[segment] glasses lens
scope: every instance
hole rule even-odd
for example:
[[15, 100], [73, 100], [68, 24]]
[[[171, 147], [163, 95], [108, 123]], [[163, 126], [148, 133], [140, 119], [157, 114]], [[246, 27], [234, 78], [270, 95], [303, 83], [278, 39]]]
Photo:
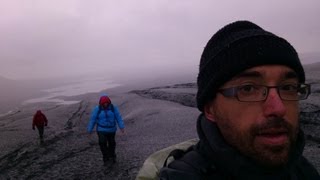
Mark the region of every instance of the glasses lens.
[[308, 99], [306, 98], [309, 96], [310, 92], [310, 85], [305, 84], [301, 84], [298, 90], [299, 101], [300, 100]]
[[255, 85], [242, 85], [244, 86], [239, 86], [237, 89], [237, 96], [239, 101], [243, 101], [252, 102], [264, 100], [266, 95], [267, 89], [265, 86]]
[[301, 84], [293, 85], [288, 84], [290, 85], [284, 85], [279, 87], [279, 91], [280, 95], [283, 100], [294, 100], [294, 101], [298, 100], [302, 100], [307, 98], [309, 94], [309, 87], [311, 87], [305, 84]]

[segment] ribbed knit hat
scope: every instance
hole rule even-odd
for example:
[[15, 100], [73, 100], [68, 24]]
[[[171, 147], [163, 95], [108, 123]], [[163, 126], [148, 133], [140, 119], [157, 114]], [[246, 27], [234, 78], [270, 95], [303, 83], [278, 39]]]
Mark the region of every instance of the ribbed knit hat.
[[214, 34], [205, 47], [201, 57], [199, 72], [197, 80], [198, 89], [197, 96], [197, 105], [199, 110], [203, 112], [204, 105], [215, 98], [218, 89], [225, 83], [230, 80], [235, 76], [245, 70], [256, 66], [276, 64], [290, 67], [297, 73], [300, 82], [305, 82], [305, 74], [297, 53], [290, 43], [284, 39], [266, 31], [254, 23], [247, 21], [237, 21], [227, 25]]

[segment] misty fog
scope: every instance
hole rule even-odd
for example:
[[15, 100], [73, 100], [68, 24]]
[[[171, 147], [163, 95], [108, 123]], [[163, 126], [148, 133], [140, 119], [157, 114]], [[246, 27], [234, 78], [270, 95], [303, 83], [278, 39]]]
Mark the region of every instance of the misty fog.
[[87, 1], [83, 0], [69, 1], [59, 0], [55, 1], [43, 0], [20, 1], [16, 0], [2, 0], [0, 4], [0, 90], [1, 108], [7, 110], [27, 99], [38, 97], [46, 94], [43, 90], [57, 87], [84, 80], [89, 77], [103, 77], [121, 85], [131, 84], [138, 84], [138, 82], [163, 82], [163, 84], [178, 81], [195, 81], [197, 74], [201, 53], [208, 40], [219, 28], [235, 20], [251, 20], [263, 28], [287, 39], [296, 49], [299, 53], [303, 63], [307, 64], [319, 61], [320, 57], [320, 25], [317, 20], [320, 15], [320, 0], [294, 1], [287, 0], [281, 1], [274, 0], [262, 1], [239, 1], [235, 0], [223, 2], [205, 0], [200, 2], [195, 0], [188, 1], [166, 0], [162, 1], [152, 0], [122, 1]]

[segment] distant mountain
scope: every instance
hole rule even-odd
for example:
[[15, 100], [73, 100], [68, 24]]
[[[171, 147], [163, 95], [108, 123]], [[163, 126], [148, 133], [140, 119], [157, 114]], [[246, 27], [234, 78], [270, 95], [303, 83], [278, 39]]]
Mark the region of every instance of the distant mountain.
[[[4, 77], [0, 76], [0, 88], [1, 86], [0, 93], [0, 97], [3, 97], [4, 95], [11, 96], [9, 95], [13, 93], [17, 90], [23, 87], [23, 84], [20, 84], [18, 81], [9, 79]], [[4, 100], [2, 99], [1, 99], [2, 101]]]
[[14, 80], [11, 80], [7, 78], [0, 76], [0, 86], [2, 89], [3, 85], [12, 84]]
[[312, 52], [314, 53], [306, 53], [300, 54], [300, 57], [304, 67], [307, 74], [310, 73], [314, 76], [318, 77], [320, 77], [316, 75], [320, 75], [320, 53]]
[[302, 65], [304, 66], [305, 70], [309, 70], [318, 71], [320, 72], [320, 62], [314, 62], [316, 63], [306, 64]]
[[4, 80], [2, 81], [8, 80], [8, 79], [1, 76], [0, 77], [0, 81], [1, 81]]
[[302, 64], [310, 64], [318, 62], [320, 62], [320, 52], [312, 52], [308, 53], [303, 53], [299, 54], [300, 58], [302, 62]]
[[24, 98], [23, 97], [27, 94], [24, 94], [24, 85], [17, 81], [5, 78], [5, 77], [0, 76], [0, 100], [1, 98], [0, 105], [0, 114], [11, 109], [13, 105], [14, 106], [17, 106], [20, 102], [24, 100]]
[[41, 90], [43, 86], [39, 85], [38, 84], [38, 83], [34, 81], [14, 80], [6, 78], [2, 76], [0, 76], [0, 114], [8, 111], [15, 107], [19, 106], [22, 102], [26, 100], [31, 98], [36, 97], [42, 94]]

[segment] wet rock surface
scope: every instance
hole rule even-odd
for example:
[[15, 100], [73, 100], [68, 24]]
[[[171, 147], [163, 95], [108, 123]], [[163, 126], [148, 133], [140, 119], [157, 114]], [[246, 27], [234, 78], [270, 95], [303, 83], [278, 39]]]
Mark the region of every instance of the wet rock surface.
[[117, 145], [116, 149], [117, 157], [117, 162], [113, 164], [110, 162], [107, 166], [103, 166], [102, 157], [97, 140], [98, 140], [96, 133], [90, 135], [86, 132], [86, 128], [92, 108], [93, 108], [98, 97], [93, 98], [93, 103], [89, 100], [84, 100], [77, 104], [67, 106], [47, 104], [38, 105], [46, 115], [49, 121], [48, 125], [45, 129], [44, 136], [45, 143], [41, 145], [38, 136], [38, 132], [31, 129], [32, 118], [35, 107], [25, 107], [16, 112], [0, 117], [0, 134], [1, 138], [0, 145], [0, 179], [135, 179], [138, 172], [144, 161], [149, 155], [158, 150], [179, 142], [196, 137], [195, 130], [195, 120], [198, 113], [196, 109], [167, 101], [151, 99], [142, 97], [134, 93], [129, 93], [111, 97], [113, 101], [119, 108], [125, 123], [126, 131], [124, 135], [117, 133], [116, 138]]
[[[141, 90], [137, 90], [111, 96], [112, 102], [118, 106], [125, 122], [126, 130], [124, 135], [117, 133], [116, 138], [117, 146], [116, 150], [117, 156], [117, 162], [103, 167], [102, 157], [97, 140], [97, 135], [94, 133], [90, 135], [86, 132], [86, 128], [92, 108], [94, 107], [99, 96], [98, 94], [92, 94], [81, 97], [82, 101], [76, 104], [70, 105], [38, 104], [24, 107], [5, 116], [0, 117], [0, 179], [134, 179], [146, 158], [155, 151], [186, 140], [197, 137], [195, 124], [199, 112], [195, 105], [196, 87], [195, 83], [187, 83]], [[305, 133], [307, 138], [304, 154], [317, 168], [320, 173], [320, 117], [319, 86], [316, 85], [309, 99], [301, 102], [301, 126]], [[45, 131], [45, 143], [40, 145], [37, 132], [31, 129], [32, 117], [38, 107], [48, 116], [49, 124]]]

